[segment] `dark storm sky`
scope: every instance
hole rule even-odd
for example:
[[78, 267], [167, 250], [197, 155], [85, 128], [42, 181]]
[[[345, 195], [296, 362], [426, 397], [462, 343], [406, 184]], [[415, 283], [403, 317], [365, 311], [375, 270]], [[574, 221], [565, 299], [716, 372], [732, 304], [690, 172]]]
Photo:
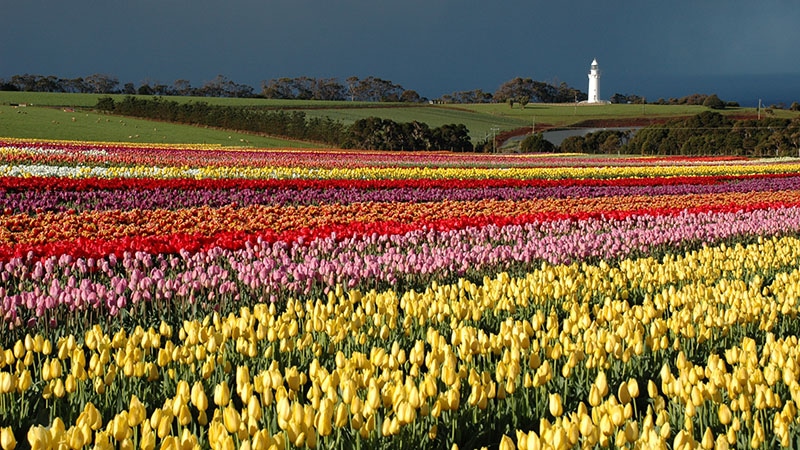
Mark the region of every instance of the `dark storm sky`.
[[302, 76], [339, 78], [375, 76], [387, 79], [432, 98], [456, 91], [480, 88], [492, 92], [503, 82], [520, 75], [544, 81], [564, 81], [585, 91], [590, 60], [597, 58], [602, 71], [601, 97], [619, 93], [644, 95], [650, 100], [688, 95], [695, 92], [718, 93], [722, 98], [750, 104], [762, 97], [777, 101], [800, 101], [800, 3], [795, 0], [727, 0], [627, 1], [607, 0], [537, 1], [409, 0], [401, 1], [331, 0], [74, 0], [70, 1], [8, 0], [0, 10], [0, 77], [26, 73], [71, 78], [100, 72], [137, 85], [146, 81], [170, 84], [177, 79], [187, 79], [196, 87], [220, 74], [260, 90], [261, 82], [272, 78]]

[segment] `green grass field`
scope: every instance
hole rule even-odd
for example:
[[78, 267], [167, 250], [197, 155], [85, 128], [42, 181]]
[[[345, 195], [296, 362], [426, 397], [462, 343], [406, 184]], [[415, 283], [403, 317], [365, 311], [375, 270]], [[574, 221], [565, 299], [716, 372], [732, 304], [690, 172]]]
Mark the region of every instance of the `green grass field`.
[[172, 143], [204, 143], [228, 146], [277, 147], [320, 147], [316, 144], [261, 136], [224, 130], [166, 123], [96, 113], [78, 108], [74, 109], [35, 106], [19, 107], [0, 105], [0, 137], [65, 140], [79, 140], [119, 142]]
[[[507, 104], [473, 104], [439, 105], [399, 103], [380, 103], [337, 101], [273, 100], [254, 98], [217, 98], [176, 96], [165, 99], [181, 102], [201, 101], [217, 105], [260, 107], [290, 111], [301, 110], [309, 117], [327, 117], [348, 124], [360, 119], [372, 116], [400, 122], [421, 121], [433, 127], [449, 124], [464, 124], [469, 130], [473, 142], [484, 140], [495, 131], [501, 132], [522, 128], [541, 128], [545, 126], [566, 127], [589, 120], [602, 120], [640, 118], [657, 120], [667, 118], [693, 115], [708, 109], [701, 106], [673, 105], [620, 105], [528, 104], [524, 109], [517, 105], [512, 108]], [[0, 92], [0, 137], [16, 137], [48, 139], [185, 143], [211, 143], [223, 145], [246, 145], [262, 147], [317, 147], [313, 144], [207, 128], [162, 123], [95, 113], [92, 109], [103, 94], [74, 94], [19, 92]], [[735, 115], [756, 114], [754, 108], [729, 108], [720, 112]], [[773, 113], [778, 117], [797, 117], [799, 113], [776, 109]], [[126, 96], [120, 94], [111, 96], [118, 101]], [[27, 107], [14, 107], [10, 105], [25, 103]]]

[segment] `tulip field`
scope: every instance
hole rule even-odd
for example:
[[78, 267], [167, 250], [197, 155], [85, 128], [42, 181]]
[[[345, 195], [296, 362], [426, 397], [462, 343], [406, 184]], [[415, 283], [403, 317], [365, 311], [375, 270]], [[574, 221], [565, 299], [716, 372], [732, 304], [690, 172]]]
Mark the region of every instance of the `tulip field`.
[[579, 155], [511, 155], [232, 148], [216, 146], [134, 144], [0, 139], [0, 448], [339, 449], [798, 448], [800, 438], [800, 161], [718, 157], [591, 157]]

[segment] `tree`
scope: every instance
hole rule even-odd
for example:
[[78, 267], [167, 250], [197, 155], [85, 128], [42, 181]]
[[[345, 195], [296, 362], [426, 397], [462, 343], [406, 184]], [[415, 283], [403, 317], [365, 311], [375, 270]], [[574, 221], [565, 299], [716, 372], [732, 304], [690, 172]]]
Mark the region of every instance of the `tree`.
[[612, 133], [607, 136], [604, 141], [600, 144], [599, 148], [599, 152], [605, 154], [610, 154], [619, 152], [622, 142], [620, 138], [617, 134]]
[[154, 95], [155, 91], [153, 89], [149, 84], [145, 83], [143, 83], [137, 90], [137, 94], [140, 95]]
[[201, 95], [209, 97], [252, 97], [253, 88], [249, 86], [235, 83], [222, 75], [218, 75], [212, 80], [207, 82], [200, 88], [196, 91]]
[[561, 142], [560, 149], [561, 153], [587, 153], [585, 146], [585, 140], [583, 136], [571, 136], [566, 138]]
[[184, 79], [177, 79], [173, 84], [173, 90], [176, 94], [186, 96], [192, 94], [193, 90], [189, 81]]
[[509, 101], [513, 102], [520, 97], [525, 96], [531, 98], [535, 97], [533, 89], [534, 81], [530, 78], [525, 78], [517, 77], [502, 84], [494, 93], [494, 101], [499, 103]]
[[553, 153], [557, 150], [556, 146], [549, 141], [545, 139], [542, 133], [535, 133], [527, 137], [521, 142], [520, 147], [521, 152], [526, 153]]
[[422, 100], [420, 96], [415, 90], [404, 90], [400, 97], [400, 102], [413, 103], [418, 103]]
[[317, 100], [345, 100], [345, 87], [334, 78], [329, 78], [327, 79], [316, 79], [313, 98]]
[[90, 88], [92, 93], [100, 93], [105, 94], [114, 93], [119, 83], [118, 78], [103, 74], [94, 74], [85, 78], [85, 82]]
[[283, 77], [285, 78], [273, 79], [266, 83], [262, 81], [262, 96], [269, 99], [291, 99], [295, 98], [292, 85], [292, 78]]
[[468, 130], [464, 124], [447, 124], [432, 130], [434, 145], [436, 149], [444, 150], [448, 150], [456, 152], [470, 152], [474, 149], [469, 138]]
[[713, 109], [725, 109], [725, 103], [715, 94], [710, 94], [703, 102], [703, 106]]
[[491, 93], [487, 93], [480, 89], [476, 89], [469, 91], [460, 91], [444, 95], [439, 99], [444, 103], [489, 103], [493, 101], [493, 97]]
[[[640, 104], [645, 103], [644, 98], [637, 95], [631, 94], [625, 94], [615, 93], [610, 99], [610, 103], [625, 104]], [[665, 103], [662, 98], [661, 100], [662, 104]]]

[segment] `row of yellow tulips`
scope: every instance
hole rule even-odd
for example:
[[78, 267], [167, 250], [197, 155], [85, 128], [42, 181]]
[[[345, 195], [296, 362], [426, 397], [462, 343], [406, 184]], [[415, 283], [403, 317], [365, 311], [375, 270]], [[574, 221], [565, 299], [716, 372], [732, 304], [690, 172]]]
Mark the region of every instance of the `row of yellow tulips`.
[[[613, 266], [605, 262], [542, 267], [522, 275], [503, 273], [477, 283], [462, 279], [452, 284], [432, 284], [423, 292], [331, 291], [326, 298], [291, 299], [283, 306], [261, 304], [227, 316], [210, 316], [173, 326], [163, 321], [159, 327], [109, 330], [96, 325], [81, 335], [28, 336], [0, 350], [0, 406], [4, 423], [23, 423], [30, 415], [49, 414], [49, 423], [1, 430], [0, 445], [7, 450], [24, 436], [33, 448], [117, 445], [121, 447], [190, 446], [272, 448], [386, 444], [381, 438], [400, 434], [425, 446], [473, 442], [458, 434], [460, 423], [500, 422], [518, 431], [515, 444], [522, 448], [610, 445], [738, 445], [790, 445], [798, 429], [797, 403], [800, 393], [796, 318], [800, 285], [800, 239], [775, 237], [743, 245], [706, 247], [684, 254], [622, 260]], [[500, 444], [507, 447], [514, 442], [505, 436]]]
[[[265, 179], [420, 179], [544, 179], [629, 178], [692, 176], [730, 176], [755, 174], [794, 173], [800, 171], [800, 163], [742, 163], [718, 164], [633, 165], [629, 166], [614, 165], [577, 167], [504, 167], [500, 168], [474, 167], [305, 167], [276, 165], [267, 167], [258, 167], [139, 165], [79, 165], [72, 167], [64, 167], [36, 164], [28, 165], [22, 164], [0, 165], [0, 176], [68, 176], [72, 178], [102, 177], [107, 178], [145, 177], [152, 178], [194, 178], [209, 179], [232, 178]], [[0, 159], [26, 155], [26, 150], [0, 147]]]

